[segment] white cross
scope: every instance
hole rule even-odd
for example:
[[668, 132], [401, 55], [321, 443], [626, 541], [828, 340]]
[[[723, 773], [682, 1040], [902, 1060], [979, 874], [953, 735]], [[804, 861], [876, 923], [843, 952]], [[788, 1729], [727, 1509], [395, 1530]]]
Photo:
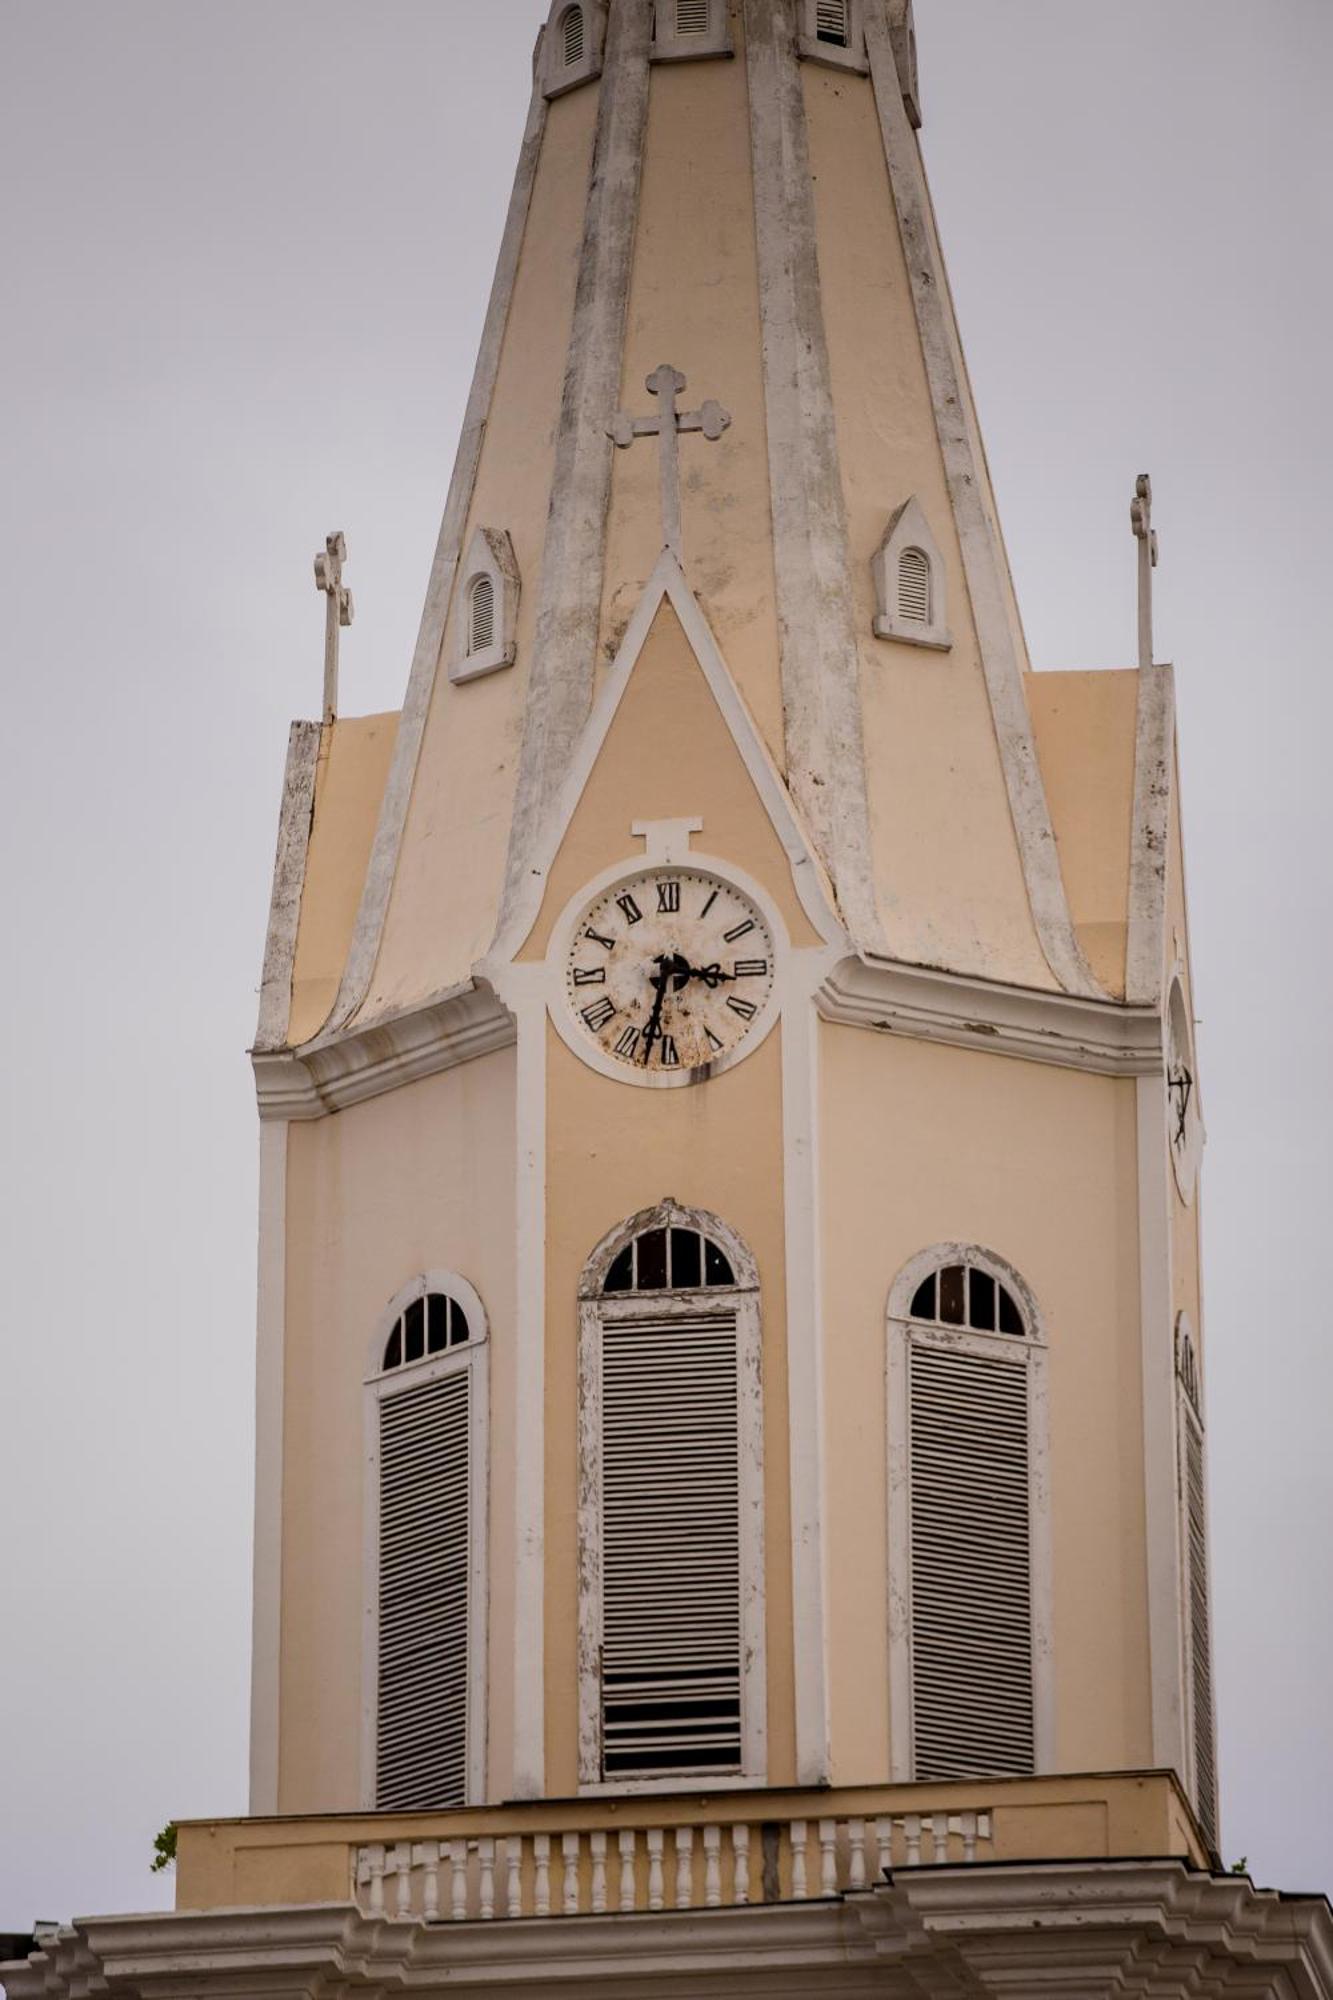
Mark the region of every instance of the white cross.
[[314, 557], [314, 571], [317, 588], [326, 594], [326, 622], [323, 705], [325, 722], [332, 722], [336, 715], [338, 696], [338, 679], [339, 627], [349, 627], [353, 621], [354, 611], [351, 591], [342, 584], [342, 566], [347, 554], [344, 534], [337, 532], [326, 537], [326, 549]]
[[1139, 543], [1138, 562], [1138, 645], [1140, 670], [1153, 665], [1153, 597], [1152, 574], [1158, 563], [1158, 537], [1151, 523], [1152, 490], [1149, 475], [1143, 474], [1137, 477], [1134, 498], [1131, 503], [1131, 521], [1133, 532]]
[[717, 441], [732, 421], [729, 413], [713, 400], [705, 401], [698, 411], [678, 412], [676, 398], [686, 386], [686, 376], [665, 363], [648, 376], [645, 387], [660, 400], [655, 416], [637, 418], [619, 410], [607, 433], [619, 448], [627, 448], [639, 437], [657, 435], [660, 441], [660, 486], [665, 546], [683, 561], [678, 437], [681, 432], [701, 431], [708, 440]]

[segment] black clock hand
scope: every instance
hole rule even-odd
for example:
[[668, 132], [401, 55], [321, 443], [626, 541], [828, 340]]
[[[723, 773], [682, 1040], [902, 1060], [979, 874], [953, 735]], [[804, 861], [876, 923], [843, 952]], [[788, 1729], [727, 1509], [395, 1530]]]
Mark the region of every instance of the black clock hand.
[[643, 1060], [645, 1067], [650, 1060], [653, 1041], [659, 1037], [661, 1013], [672, 972], [672, 961], [660, 954], [656, 960], [659, 970], [657, 976], [649, 982], [654, 986], [656, 994], [649, 1020], [644, 1032], [644, 1055]]
[[712, 991], [721, 983], [734, 981], [736, 975], [724, 972], [719, 963], [715, 962], [707, 967], [688, 967], [686, 976], [700, 980]]

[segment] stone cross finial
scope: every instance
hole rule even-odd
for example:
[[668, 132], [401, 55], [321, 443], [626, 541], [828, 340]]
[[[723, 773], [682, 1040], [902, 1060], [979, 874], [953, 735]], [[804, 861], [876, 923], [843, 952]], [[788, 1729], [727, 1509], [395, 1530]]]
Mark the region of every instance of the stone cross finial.
[[325, 551], [314, 558], [314, 571], [317, 588], [326, 594], [326, 627], [324, 673], [323, 720], [329, 723], [335, 719], [338, 697], [339, 627], [348, 627], [353, 623], [354, 610], [351, 592], [342, 582], [342, 569], [347, 553], [344, 535], [339, 531], [326, 537]]
[[679, 560], [683, 560], [678, 439], [681, 432], [701, 431], [708, 440], [717, 441], [731, 422], [730, 414], [714, 400], [707, 400], [696, 412], [678, 412], [676, 399], [686, 386], [686, 376], [665, 363], [648, 376], [645, 387], [659, 399], [658, 413], [654, 416], [638, 418], [619, 410], [607, 432], [619, 448], [627, 448], [639, 437], [656, 435], [660, 442], [660, 480], [664, 543]]
[[1149, 475], [1143, 474], [1137, 477], [1134, 498], [1131, 503], [1131, 526], [1139, 543], [1138, 566], [1138, 648], [1140, 669], [1151, 667], [1153, 663], [1153, 601], [1152, 572], [1158, 564], [1158, 537], [1151, 523], [1152, 492]]

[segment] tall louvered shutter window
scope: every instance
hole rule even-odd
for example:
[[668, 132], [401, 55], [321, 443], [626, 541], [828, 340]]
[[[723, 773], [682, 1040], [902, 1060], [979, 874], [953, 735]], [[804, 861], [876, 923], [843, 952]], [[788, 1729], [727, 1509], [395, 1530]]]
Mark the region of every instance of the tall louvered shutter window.
[[378, 1403], [379, 1496], [377, 1805], [384, 1810], [434, 1809], [467, 1803], [471, 1522], [470, 1517], [472, 1368], [466, 1366], [382, 1395]]
[[737, 1323], [735, 1311], [700, 1311], [696, 1316], [604, 1319], [602, 1329], [602, 1539], [603, 1561], [602, 1727], [603, 1767], [606, 1778], [677, 1771], [734, 1772], [742, 1768]]
[[562, 58], [565, 67], [571, 67], [583, 60], [585, 49], [585, 25], [583, 7], [576, 5], [570, 7], [562, 17], [560, 27]]
[[898, 616], [901, 621], [929, 624], [931, 616], [931, 572], [929, 560], [922, 550], [910, 548], [903, 551], [899, 559], [898, 572]]
[[468, 603], [468, 655], [474, 655], [488, 650], [494, 643], [495, 621], [495, 591], [493, 579], [485, 574], [475, 578], [470, 587]]
[[675, 17], [676, 31], [679, 36], [704, 36], [709, 32], [711, 0], [675, 0]]
[[850, 0], [816, 0], [816, 38], [821, 41], [844, 47], [848, 45]]

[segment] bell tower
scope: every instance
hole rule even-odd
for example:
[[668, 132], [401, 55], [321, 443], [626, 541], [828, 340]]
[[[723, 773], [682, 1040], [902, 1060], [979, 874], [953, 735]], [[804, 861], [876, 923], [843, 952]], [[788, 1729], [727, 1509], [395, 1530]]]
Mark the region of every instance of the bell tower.
[[537, 40], [528, 121], [402, 713], [293, 725], [254, 1058], [263, 1139], [251, 1819], [181, 1830], [181, 1925], [235, 1924], [236, 1951], [300, 1930], [300, 1978], [475, 1982], [797, 1980], [849, 1995], [880, 1964], [887, 1992], [1073, 1990], [1071, 1923], [1097, 1961], [1086, 1991], [1110, 1991], [1153, 1938], [1155, 1991], [1187, 1991], [1224, 1931], [1298, 1954], [1321, 1924], [1218, 1876], [1197, 1190], [1201, 1136], [1170, 668], [1151, 657], [1151, 490], [1132, 491], [1144, 594], [1139, 665], [1099, 673], [1031, 671], [923, 168], [911, 0], [554, 0]]

